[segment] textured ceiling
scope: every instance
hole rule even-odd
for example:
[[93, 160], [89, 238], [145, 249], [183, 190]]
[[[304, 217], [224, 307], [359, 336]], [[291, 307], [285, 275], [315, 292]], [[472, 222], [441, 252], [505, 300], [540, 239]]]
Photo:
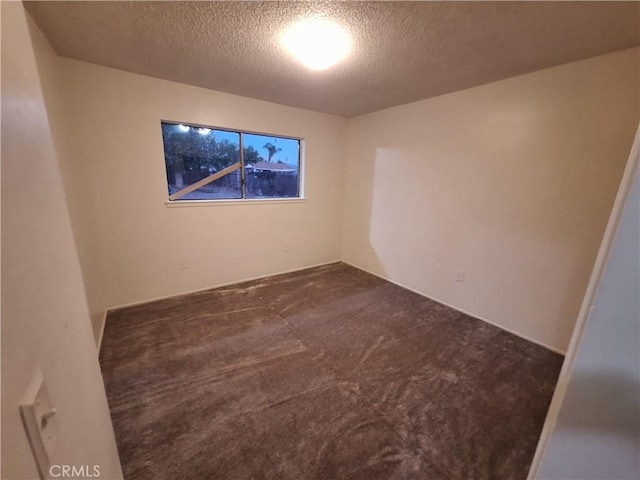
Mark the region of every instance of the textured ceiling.
[[[640, 45], [640, 2], [254, 2], [26, 2], [27, 9], [59, 55], [146, 75], [336, 115], [352, 116], [418, 100], [553, 66]], [[309, 71], [292, 60], [278, 45], [278, 33], [292, 21], [315, 14], [333, 18], [350, 31], [354, 40], [354, 51], [344, 62], [324, 72]]]

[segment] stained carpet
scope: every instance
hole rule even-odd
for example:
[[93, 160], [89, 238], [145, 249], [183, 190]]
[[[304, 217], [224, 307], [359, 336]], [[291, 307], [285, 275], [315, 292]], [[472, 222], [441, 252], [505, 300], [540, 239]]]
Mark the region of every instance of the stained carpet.
[[342, 263], [325, 266], [112, 311], [108, 315], [100, 357], [118, 447], [126, 480], [233, 479], [383, 479], [525, 479], [562, 361], [561, 356], [490, 325]]

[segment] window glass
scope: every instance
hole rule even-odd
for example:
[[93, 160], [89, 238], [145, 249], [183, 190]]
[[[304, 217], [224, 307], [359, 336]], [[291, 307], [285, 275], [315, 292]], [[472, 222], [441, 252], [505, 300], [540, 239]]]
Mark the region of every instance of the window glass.
[[[260, 134], [223, 130], [198, 126], [168, 122], [161, 122], [162, 130], [169, 199], [173, 201], [188, 200], [248, 199], [269, 198], [297, 198], [300, 193], [300, 140], [296, 139]], [[240, 144], [244, 147], [240, 153]]]
[[244, 156], [246, 181], [246, 198], [282, 198], [299, 196], [299, 140], [293, 139], [254, 134], [242, 133], [245, 152]]

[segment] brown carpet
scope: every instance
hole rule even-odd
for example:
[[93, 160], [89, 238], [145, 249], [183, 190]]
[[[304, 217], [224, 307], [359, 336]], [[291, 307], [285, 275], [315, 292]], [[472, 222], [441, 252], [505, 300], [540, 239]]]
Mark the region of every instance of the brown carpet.
[[525, 479], [562, 361], [562, 356], [342, 263], [339, 263], [113, 311], [108, 316], [100, 358], [123, 469], [127, 480], [254, 479], [383, 479]]

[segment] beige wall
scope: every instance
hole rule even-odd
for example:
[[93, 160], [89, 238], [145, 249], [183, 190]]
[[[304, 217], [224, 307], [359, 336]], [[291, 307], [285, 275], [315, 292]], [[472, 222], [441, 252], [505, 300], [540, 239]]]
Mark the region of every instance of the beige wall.
[[[639, 120], [639, 49], [633, 49], [541, 71], [354, 118], [350, 122], [342, 257], [347, 261], [562, 352], [566, 349]], [[467, 272], [464, 283], [454, 281], [458, 268]]]
[[[2, 2], [2, 325], [1, 329], [2, 347], [2, 479], [38, 479], [36, 467], [20, 418], [18, 407], [36, 369], [41, 368], [52, 401], [59, 411], [56, 418], [59, 429], [58, 444], [51, 463], [99, 466], [102, 478], [116, 479], [122, 477], [104, 389], [101, 378], [79, 266], [57, 162], [47, 119], [33, 48], [37, 51], [44, 46], [33, 24], [28, 24], [21, 2]], [[32, 48], [29, 29], [36, 35]]]
[[[124, 72], [81, 62], [60, 58], [58, 64], [59, 99], [53, 103], [52, 114], [62, 149], [69, 153], [62, 165], [94, 328], [98, 332], [106, 308], [318, 264], [340, 260], [343, 184], [346, 144], [346, 119], [288, 107]], [[305, 202], [166, 207], [166, 179], [160, 123], [161, 119], [180, 121], [305, 138]], [[188, 269], [180, 269], [179, 259], [186, 259]]]

